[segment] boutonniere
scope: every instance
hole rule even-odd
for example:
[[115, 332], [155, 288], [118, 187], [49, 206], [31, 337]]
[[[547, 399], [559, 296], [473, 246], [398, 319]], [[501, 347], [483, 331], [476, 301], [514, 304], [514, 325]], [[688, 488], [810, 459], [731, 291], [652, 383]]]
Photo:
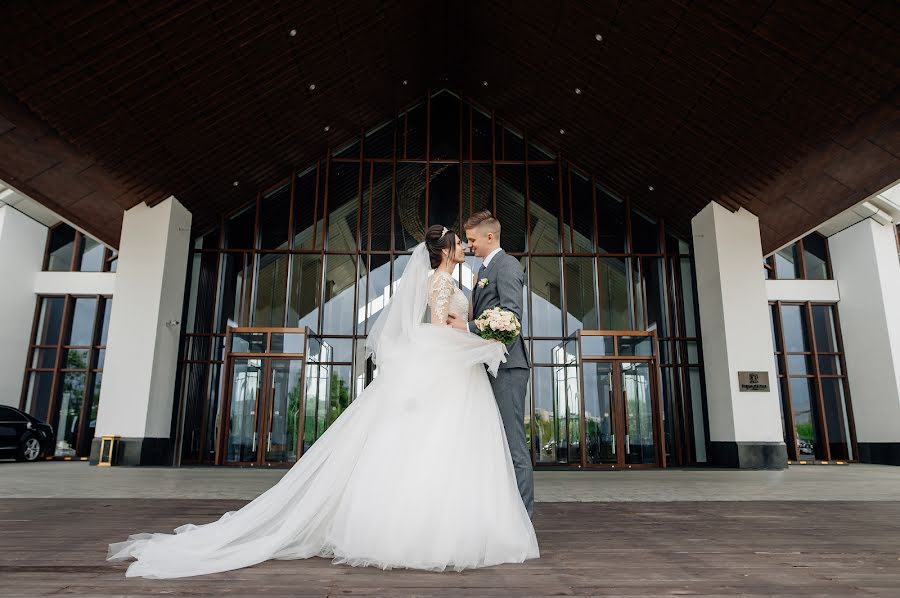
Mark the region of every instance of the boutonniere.
[[482, 289], [489, 284], [489, 279], [487, 278], [483, 278], [478, 281], [478, 287]]

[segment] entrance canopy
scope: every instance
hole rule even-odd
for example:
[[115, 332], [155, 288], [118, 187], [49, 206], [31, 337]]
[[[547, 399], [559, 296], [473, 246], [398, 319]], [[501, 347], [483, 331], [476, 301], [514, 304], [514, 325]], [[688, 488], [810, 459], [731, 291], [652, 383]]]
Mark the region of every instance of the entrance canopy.
[[7, 2], [0, 4], [0, 31], [5, 49], [0, 59], [0, 178], [109, 244], [117, 246], [123, 211], [143, 201], [152, 205], [174, 194], [192, 213], [196, 231], [350, 138], [390, 117], [430, 89], [454, 89], [543, 144], [580, 163], [608, 187], [688, 235], [691, 217], [712, 199], [733, 210], [743, 207], [760, 216], [764, 251], [773, 250], [900, 178], [900, 110], [898, 93], [900, 12], [892, 2], [787, 0], [721, 3], [532, 1], [336, 2], [313, 0], [304, 3], [52, 2]]

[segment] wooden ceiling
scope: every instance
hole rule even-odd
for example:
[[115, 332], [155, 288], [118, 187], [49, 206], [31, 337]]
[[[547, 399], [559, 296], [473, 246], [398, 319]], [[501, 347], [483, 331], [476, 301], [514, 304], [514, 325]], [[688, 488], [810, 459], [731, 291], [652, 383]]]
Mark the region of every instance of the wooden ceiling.
[[900, 177], [900, 9], [894, 0], [575, 1], [561, 0], [243, 2], [107, 1], [36, 2], [23, 0], [0, 3], [0, 177], [115, 246], [124, 209], [143, 201], [153, 204], [173, 194], [193, 212], [195, 231], [362, 129], [380, 122], [430, 89], [452, 87], [589, 170], [608, 185], [689, 235], [691, 217], [712, 199], [734, 210], [742, 206], [760, 216], [765, 250], [773, 250]]

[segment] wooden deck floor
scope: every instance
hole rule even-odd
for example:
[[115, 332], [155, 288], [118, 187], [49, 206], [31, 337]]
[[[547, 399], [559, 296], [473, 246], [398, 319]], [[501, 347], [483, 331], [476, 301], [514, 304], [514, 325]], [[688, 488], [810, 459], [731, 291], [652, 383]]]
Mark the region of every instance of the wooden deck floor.
[[221, 500], [103, 499], [0, 499], [0, 596], [63, 594], [106, 596], [160, 594], [172, 595], [297, 596], [415, 595], [420, 596], [548, 596], [553, 595], [650, 596], [900, 596], [900, 502], [539, 503], [535, 519], [543, 558], [527, 563], [459, 573], [433, 573], [352, 568], [332, 565], [326, 560], [272, 561], [239, 571], [182, 580], [125, 579], [126, 563], [105, 563], [106, 545], [139, 531], [170, 531], [181, 523], [213, 521], [224, 511], [240, 507], [245, 501]]

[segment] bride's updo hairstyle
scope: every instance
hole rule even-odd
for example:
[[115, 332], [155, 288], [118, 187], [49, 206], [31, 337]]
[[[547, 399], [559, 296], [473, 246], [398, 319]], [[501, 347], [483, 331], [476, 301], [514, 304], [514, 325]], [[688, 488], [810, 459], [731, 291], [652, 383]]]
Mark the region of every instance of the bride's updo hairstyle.
[[432, 269], [438, 268], [443, 260], [442, 250], [447, 250], [449, 257], [453, 255], [456, 245], [456, 235], [453, 231], [448, 229], [445, 234], [443, 225], [433, 225], [426, 230], [425, 239], [425, 243], [428, 250]]

